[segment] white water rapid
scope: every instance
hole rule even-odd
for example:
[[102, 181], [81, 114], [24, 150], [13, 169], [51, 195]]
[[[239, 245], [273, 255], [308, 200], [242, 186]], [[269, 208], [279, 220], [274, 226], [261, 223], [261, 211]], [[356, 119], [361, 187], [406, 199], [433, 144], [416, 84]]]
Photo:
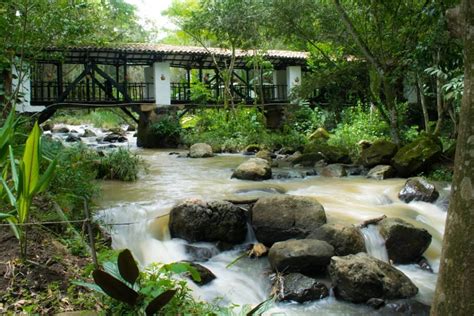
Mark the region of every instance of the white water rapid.
[[[135, 223], [129, 225], [115, 226], [112, 230], [113, 248], [129, 248], [143, 267], [156, 261], [166, 263], [190, 258], [185, 250], [186, 241], [170, 238], [167, 226], [167, 214], [175, 203], [185, 198], [220, 199], [242, 199], [282, 193], [315, 197], [325, 208], [329, 223], [356, 224], [385, 214], [390, 217], [399, 217], [429, 231], [434, 238], [425, 255], [435, 271], [434, 274], [422, 270], [416, 265], [397, 265], [420, 289], [417, 300], [430, 304], [434, 293], [446, 213], [445, 208], [447, 191], [441, 191], [441, 202], [435, 205], [422, 202], [403, 203], [396, 197], [403, 183], [403, 178], [380, 181], [366, 179], [362, 177], [332, 178], [310, 177], [303, 179], [271, 180], [260, 182], [243, 181], [230, 178], [233, 169], [249, 157], [228, 154], [204, 159], [194, 159], [178, 158], [167, 151], [155, 150], [138, 150], [149, 164], [149, 173], [141, 176], [140, 180], [134, 183], [127, 183], [111, 181], [102, 182], [103, 194], [97, 202], [100, 211], [98, 216], [103, 222], [116, 223]], [[200, 288], [189, 282], [197, 298], [210, 301], [220, 297], [221, 303], [256, 304], [266, 299], [270, 293], [269, 266], [267, 259], [242, 259], [229, 268], [225, 267], [241, 253], [237, 250], [219, 253], [203, 264], [217, 276], [216, 280]], [[289, 303], [280, 303], [265, 314], [269, 315], [358, 315], [373, 312], [368, 307], [338, 301], [332, 296], [322, 300], [303, 304]], [[370, 226], [363, 230], [369, 254], [386, 261], [387, 257], [381, 236]], [[255, 238], [250, 234], [246, 240], [250, 242]]]

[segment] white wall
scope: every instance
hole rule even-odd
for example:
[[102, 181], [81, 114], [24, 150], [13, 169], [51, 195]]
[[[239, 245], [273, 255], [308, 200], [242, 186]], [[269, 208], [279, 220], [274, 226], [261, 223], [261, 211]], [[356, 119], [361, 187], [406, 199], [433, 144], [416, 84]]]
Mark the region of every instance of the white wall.
[[155, 103], [159, 106], [166, 106], [171, 105], [171, 81], [170, 62], [156, 62], [153, 64], [154, 80], [154, 87]]
[[[46, 107], [42, 106], [31, 106], [31, 83], [29, 71], [29, 67], [26, 65], [24, 72], [20, 73], [14, 65], [12, 67], [12, 91], [15, 91], [17, 88], [19, 86], [19, 90], [20, 102], [16, 102], [16, 111], [21, 112], [39, 112], [41, 111]], [[23, 77], [23, 80], [20, 86], [19, 85], [20, 80], [19, 76]]]
[[301, 74], [302, 74], [301, 70], [301, 66], [288, 66], [286, 71], [286, 75], [288, 92], [288, 96], [290, 96], [290, 94], [293, 88], [300, 85], [301, 83], [302, 78]]
[[144, 74], [145, 82], [147, 83], [151, 83], [150, 92], [149, 98], [154, 98], [155, 96], [154, 77], [154, 68], [152, 67], [145, 67], [144, 70]]

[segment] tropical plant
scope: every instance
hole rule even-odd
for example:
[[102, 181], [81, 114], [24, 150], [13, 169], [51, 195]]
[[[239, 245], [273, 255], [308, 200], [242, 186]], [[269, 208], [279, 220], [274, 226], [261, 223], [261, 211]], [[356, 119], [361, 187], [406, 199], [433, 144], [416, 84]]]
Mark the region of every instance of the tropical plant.
[[145, 169], [145, 164], [143, 160], [137, 154], [132, 152], [128, 149], [123, 148], [119, 148], [119, 149], [112, 151], [101, 158], [99, 163], [98, 170], [98, 178], [103, 179], [115, 180], [130, 181], [134, 181], [138, 179], [138, 175], [141, 169]]
[[13, 209], [8, 212], [4, 212], [0, 213], [0, 218], [9, 222], [15, 235], [18, 239], [20, 244], [20, 255], [22, 259], [26, 258], [27, 251], [26, 247], [27, 237], [27, 230], [24, 224], [29, 221], [30, 210], [33, 198], [37, 194], [44, 191], [47, 187], [56, 167], [56, 160], [51, 161], [45, 172], [41, 176], [40, 171], [40, 167], [42, 156], [40, 133], [39, 125], [36, 122], [26, 142], [22, 159], [17, 162], [11, 145], [9, 145], [10, 179], [8, 179], [8, 171], [4, 169], [2, 178], [0, 180], [6, 193], [10, 205]]

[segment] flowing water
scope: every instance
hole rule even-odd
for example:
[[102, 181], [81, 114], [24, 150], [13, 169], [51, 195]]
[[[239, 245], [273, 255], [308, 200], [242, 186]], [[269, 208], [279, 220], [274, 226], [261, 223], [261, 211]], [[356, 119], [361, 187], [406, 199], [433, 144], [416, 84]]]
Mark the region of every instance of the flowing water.
[[[167, 151], [155, 150], [138, 150], [139, 154], [149, 163], [149, 170], [136, 183], [128, 183], [109, 181], [102, 183], [103, 193], [99, 201], [99, 220], [108, 223], [133, 223], [111, 227], [113, 248], [129, 248], [143, 267], [156, 261], [166, 263], [189, 258], [185, 250], [186, 241], [171, 238], [167, 227], [168, 213], [173, 205], [180, 200], [189, 198], [216, 199], [245, 199], [281, 193], [314, 197], [324, 206], [329, 223], [359, 224], [365, 220], [384, 215], [403, 218], [419, 227], [425, 228], [433, 235], [433, 240], [425, 255], [434, 269], [434, 274], [422, 270], [416, 265], [396, 265], [399, 269], [409, 276], [420, 289], [416, 299], [429, 305], [433, 296], [437, 274], [446, 213], [445, 208], [449, 188], [440, 191], [441, 197], [436, 205], [422, 202], [403, 203], [396, 197], [403, 183], [403, 178], [380, 181], [366, 179], [362, 177], [332, 178], [310, 177], [302, 179], [274, 180], [255, 182], [230, 179], [232, 169], [248, 158], [241, 155], [226, 154], [204, 159], [178, 158]], [[221, 303], [256, 304], [266, 299], [270, 293], [269, 266], [267, 259], [242, 259], [229, 268], [225, 267], [240, 254], [239, 249], [220, 253], [203, 264], [217, 275], [216, 280], [200, 288], [190, 283], [196, 297], [209, 301], [221, 297]], [[320, 301], [302, 304], [280, 303], [265, 314], [272, 315], [312, 315], [319, 313], [326, 315], [354, 315], [371, 312], [366, 306], [340, 302], [332, 296]], [[382, 238], [372, 225], [363, 230], [369, 254], [386, 261], [387, 257]], [[250, 233], [246, 241], [251, 242], [254, 238]]]

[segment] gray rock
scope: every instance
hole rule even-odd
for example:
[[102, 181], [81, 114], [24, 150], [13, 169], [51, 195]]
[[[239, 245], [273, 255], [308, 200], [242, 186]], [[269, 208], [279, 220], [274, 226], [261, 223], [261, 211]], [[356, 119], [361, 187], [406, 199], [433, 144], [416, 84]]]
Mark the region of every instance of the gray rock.
[[439, 197], [439, 193], [436, 189], [434, 185], [430, 183], [420, 176], [415, 178], [411, 178], [407, 180], [404, 186], [399, 193], [398, 196], [401, 200], [407, 203], [414, 201], [434, 202]]
[[267, 160], [259, 158], [251, 158], [238, 166], [232, 174], [232, 178], [237, 178], [237, 179], [258, 181], [270, 179], [272, 175], [272, 171], [270, 165]]
[[329, 289], [323, 284], [314, 279], [299, 273], [291, 273], [289, 274], [280, 276], [274, 284], [272, 292], [276, 293], [277, 301], [295, 301], [301, 303], [308, 301], [318, 300], [329, 296]]
[[237, 244], [244, 241], [247, 233], [247, 227], [246, 216], [243, 210], [228, 202], [222, 201], [211, 201], [207, 202], [200, 200], [187, 200], [174, 206], [170, 212], [169, 229], [172, 237], [185, 239], [190, 242], [207, 241], [222, 241]]
[[200, 286], [205, 285], [216, 279], [215, 275], [212, 271], [205, 267], [200, 264], [188, 261], [180, 261], [186, 263], [187, 263], [192, 267], [196, 269], [200, 276], [201, 280], [199, 281], [194, 280], [188, 273], [187, 277], [193, 281], [195, 283]]
[[340, 257], [336, 256], [332, 257], [329, 269], [330, 276], [336, 297], [348, 301], [356, 303], [364, 303], [373, 298], [389, 299], [406, 298], [412, 297], [418, 293], [418, 289], [408, 277], [394, 267], [387, 263], [370, 256], [364, 252], [359, 254]]
[[191, 158], [205, 158], [214, 156], [213, 151], [211, 146], [205, 143], [198, 143], [194, 144], [190, 147], [189, 156]]
[[326, 223], [326, 215], [323, 207], [315, 198], [287, 195], [262, 197], [257, 201], [252, 209], [252, 224], [257, 240], [269, 246], [276, 242], [294, 238], [299, 239], [304, 238], [317, 228]]
[[403, 220], [398, 218], [386, 218], [378, 223], [379, 230], [382, 237], [386, 240], [385, 244], [388, 253], [389, 259], [396, 263], [414, 263], [418, 261], [429, 246], [431, 242], [432, 237], [426, 229], [417, 228]]
[[378, 140], [371, 144], [372, 145], [361, 146], [361, 160], [363, 165], [367, 167], [372, 167], [378, 165], [385, 164], [389, 164], [392, 159], [396, 153], [398, 149], [397, 145], [389, 141], [385, 140]]
[[119, 134], [113, 133], [111, 133], [107, 135], [101, 140], [104, 142], [116, 143], [116, 142], [120, 143], [128, 141], [126, 140], [128, 139], [124, 136]]
[[399, 300], [388, 303], [382, 308], [370, 315], [389, 316], [398, 316], [403, 315], [410, 316], [414, 315], [421, 316], [430, 316], [430, 306], [413, 299], [409, 299], [407, 300]]
[[52, 130], [53, 133], [68, 133], [70, 132], [69, 128], [65, 127], [53, 127]]
[[347, 176], [347, 173], [345, 167], [340, 164], [331, 164], [322, 168], [320, 175], [326, 177], [343, 177]]
[[311, 239], [303, 239], [299, 240], [293, 239], [275, 243], [269, 250], [268, 258], [273, 270], [280, 272], [300, 272], [306, 274], [312, 275], [325, 272], [331, 258], [334, 254], [334, 249], [328, 242]]
[[388, 165], [378, 165], [369, 170], [369, 171], [366, 178], [370, 178], [378, 180], [383, 180], [385, 179], [394, 177], [396, 172], [394, 168], [392, 166]]
[[353, 226], [346, 226], [338, 224], [325, 224], [320, 227], [310, 234], [307, 238], [311, 239], [315, 239], [322, 240], [327, 242], [334, 247], [335, 254], [339, 256], [343, 256], [357, 253], [366, 251], [365, 244], [363, 236], [358, 228]]
[[185, 252], [191, 257], [191, 261], [204, 262], [208, 260], [219, 253], [219, 250], [215, 247], [209, 247], [193, 245], [185, 245]]
[[82, 133], [81, 137], [95, 137], [97, 136], [96, 133], [95, 134], [92, 130], [88, 129], [85, 129], [83, 135]]
[[272, 158], [274, 155], [274, 154], [267, 150], [261, 150], [257, 152], [255, 156], [257, 158], [265, 159], [266, 160], [271, 164], [272, 162]]
[[80, 137], [77, 136], [72, 134], [69, 134], [65, 140], [67, 142], [79, 142], [81, 141]]
[[435, 161], [442, 152], [442, 145], [439, 139], [433, 136], [423, 136], [399, 149], [395, 156], [393, 158], [391, 163], [395, 168], [400, 176], [406, 177], [417, 173], [424, 170], [431, 165], [433, 161]]

